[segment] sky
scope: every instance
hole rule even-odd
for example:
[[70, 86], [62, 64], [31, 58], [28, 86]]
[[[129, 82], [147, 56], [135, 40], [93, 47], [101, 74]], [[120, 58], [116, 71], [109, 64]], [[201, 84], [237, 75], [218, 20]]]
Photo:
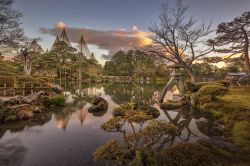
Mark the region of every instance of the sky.
[[[22, 24], [26, 34], [32, 38], [40, 37], [42, 40], [40, 43], [45, 50], [50, 49], [55, 39], [55, 36], [61, 31], [60, 27], [65, 26], [71, 42], [76, 43], [78, 42], [82, 34], [83, 34], [91, 52], [94, 52], [98, 60], [102, 63], [110, 58], [116, 51], [133, 47], [141, 46], [150, 42], [148, 39], [149, 35], [149, 28], [153, 23], [158, 22], [160, 4], [165, 1], [170, 5], [174, 4], [174, 0], [16, 0], [14, 7], [18, 10], [23, 13]], [[212, 21], [212, 29], [216, 29], [217, 25], [222, 22], [227, 22], [240, 15], [244, 12], [250, 10], [250, 0], [184, 0], [184, 3], [189, 6], [188, 15], [192, 15], [197, 22], [208, 22]]]

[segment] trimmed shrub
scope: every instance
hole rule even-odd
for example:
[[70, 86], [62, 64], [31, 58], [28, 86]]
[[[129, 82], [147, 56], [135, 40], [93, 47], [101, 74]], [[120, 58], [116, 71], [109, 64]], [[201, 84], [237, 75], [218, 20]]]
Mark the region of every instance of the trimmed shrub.
[[[133, 106], [133, 111], [134, 110], [138, 110], [146, 112], [147, 115], [151, 115], [154, 118], [156, 118], [160, 116], [160, 112], [157, 108], [144, 104], [142, 104], [140, 105], [137, 104]], [[130, 107], [127, 105], [123, 105], [119, 107], [118, 107], [113, 110], [113, 116], [123, 116], [125, 115], [125, 111], [127, 111], [128, 110], [132, 108], [132, 107], [128, 108]]]
[[226, 87], [230, 87], [230, 83], [226, 81], [217, 81], [214, 83], [218, 83], [221, 84]]
[[123, 108], [119, 107], [118, 107], [114, 109], [113, 112], [113, 116], [115, 117], [120, 116], [124, 116], [125, 114], [125, 112]]
[[199, 82], [194, 84], [195, 86], [195, 90], [194, 88], [195, 91], [193, 92], [196, 92], [201, 88], [205, 86], [215, 85], [220, 86], [225, 86], [221, 83], [213, 82]]
[[228, 88], [224, 87], [225, 86], [218, 85], [212, 84], [214, 85], [209, 85], [201, 87], [198, 92], [199, 92], [200, 95], [204, 95], [211, 96], [212, 101], [213, 100], [217, 100], [216, 99], [223, 96], [228, 92]]
[[13, 87], [15, 83], [15, 79], [13, 77], [9, 76], [0, 76], [0, 86], [3, 87], [5, 83], [7, 87]]
[[12, 64], [6, 61], [0, 61], [0, 71], [15, 72], [16, 72], [16, 67]]
[[250, 136], [249, 132], [250, 128], [250, 123], [246, 121], [241, 121], [243, 122], [239, 122], [235, 123], [235, 124], [232, 131], [234, 141], [236, 145], [242, 147], [246, 146], [250, 146]]
[[56, 95], [48, 98], [44, 101], [44, 105], [47, 107], [54, 106], [64, 106], [66, 101], [65, 102], [65, 97], [62, 95]]
[[17, 82], [20, 83], [33, 82], [37, 82], [37, 79], [31, 76], [23, 75], [19, 76], [17, 76]]
[[0, 76], [15, 76], [17, 74], [15, 73], [5, 71], [0, 71]]
[[212, 157], [208, 149], [201, 145], [197, 143], [179, 143], [168, 148], [159, 153], [157, 161], [159, 166], [209, 166], [211, 165]]

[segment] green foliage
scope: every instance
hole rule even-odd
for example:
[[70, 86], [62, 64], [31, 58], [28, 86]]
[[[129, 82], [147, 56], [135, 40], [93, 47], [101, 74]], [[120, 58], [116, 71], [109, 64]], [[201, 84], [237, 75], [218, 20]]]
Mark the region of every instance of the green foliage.
[[163, 151], [159, 153], [158, 158], [158, 165], [161, 166], [210, 166], [211, 164], [211, 154], [210, 154], [208, 149], [196, 143], [180, 143], [178, 144], [170, 146], [172, 147], [167, 148]]
[[16, 73], [6, 71], [0, 71], [0, 76], [14, 76], [18, 74]]
[[17, 117], [14, 115], [11, 115], [7, 116], [4, 120], [4, 122], [15, 121], [17, 120]]
[[[107, 75], [118, 76], [132, 76], [136, 78], [147, 77], [152, 77], [155, 75], [156, 71], [156, 67], [152, 58], [145, 53], [138, 50], [131, 50], [127, 52], [119, 51], [113, 56], [111, 60], [106, 62], [104, 67], [104, 71]], [[161, 68], [157, 69], [160, 70], [160, 69]]]
[[240, 121], [242, 122], [237, 122], [234, 126], [232, 131], [233, 137], [235, 144], [241, 147], [250, 146], [250, 133], [249, 135], [250, 127], [250, 123], [246, 121]]
[[60, 106], [58, 107], [63, 106], [65, 105], [65, 97], [62, 95], [55, 95], [53, 96], [48, 98], [44, 101], [44, 105], [47, 107], [54, 106]]
[[104, 131], [111, 132], [117, 132], [122, 134], [124, 139], [124, 143], [119, 144], [115, 141], [110, 141], [102, 146], [96, 149], [96, 152], [94, 154], [95, 158], [98, 159], [114, 160], [118, 163], [122, 163], [120, 159], [122, 159], [124, 165], [137, 165], [135, 164], [144, 165], [149, 165], [155, 163], [155, 159], [153, 151], [153, 147], [163, 136], [174, 135], [176, 132], [176, 127], [170, 124], [166, 121], [161, 121], [153, 120], [153, 116], [149, 115], [144, 111], [139, 109], [135, 109], [137, 106], [133, 103], [129, 103], [124, 105], [123, 105], [114, 112], [115, 117], [108, 120], [108, 121], [101, 125], [101, 127]]
[[160, 115], [160, 111], [158, 109], [148, 105], [149, 104], [138, 103], [134, 103], [132, 102], [128, 104], [121, 104], [120, 107], [114, 109], [113, 112], [113, 116], [124, 116], [126, 111], [126, 110], [131, 109], [137, 111], [142, 111], [146, 113], [148, 115], [154, 117], [152, 118], [156, 118]]
[[226, 81], [217, 81], [214, 83], [223, 84], [223, 86], [228, 87], [230, 87], [230, 83]]
[[7, 87], [13, 87], [15, 83], [15, 79], [11, 76], [0, 76], [0, 86], [2, 87], [6, 84]]
[[219, 83], [213, 82], [197, 82], [199, 83], [195, 83], [195, 93], [197, 91], [204, 86], [208, 86], [213, 85], [223, 86], [224, 85]]
[[156, 138], [161, 136], [159, 135], [174, 135], [176, 131], [176, 127], [173, 125], [171, 125], [162, 120], [163, 121], [156, 120], [153, 120], [149, 121], [148, 125], [143, 129], [142, 134], [146, 136], [152, 137]]
[[113, 160], [120, 161], [122, 158], [123, 157], [122, 148], [119, 143], [115, 140], [108, 140], [106, 143], [101, 146], [98, 147], [93, 154], [95, 160], [105, 159], [106, 160]]
[[15, 73], [17, 70], [17, 69], [12, 63], [5, 61], [0, 61], [0, 71], [9, 72]]
[[206, 95], [211, 96], [212, 101], [213, 100], [217, 100], [216, 99], [223, 96], [228, 92], [228, 88], [218, 85], [206, 85], [208, 86], [204, 86], [199, 89], [199, 91], [198, 91], [200, 95]]
[[197, 80], [202, 80], [202, 78], [210, 78], [212, 77], [214, 73], [213, 66], [207, 63], [196, 63], [194, 64], [193, 64], [192, 68], [193, 72], [196, 77]]

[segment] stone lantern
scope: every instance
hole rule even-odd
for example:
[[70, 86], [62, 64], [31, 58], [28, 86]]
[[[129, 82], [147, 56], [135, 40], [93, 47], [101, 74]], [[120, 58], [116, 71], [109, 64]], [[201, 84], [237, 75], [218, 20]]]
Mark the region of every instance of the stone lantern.
[[184, 85], [183, 78], [181, 72], [181, 68], [183, 68], [183, 65], [179, 64], [175, 64], [167, 67], [172, 69], [172, 73], [170, 74], [171, 78], [167, 84], [165, 86], [161, 94], [160, 99], [160, 103], [165, 102], [172, 102], [179, 103], [182, 101], [184, 93]]

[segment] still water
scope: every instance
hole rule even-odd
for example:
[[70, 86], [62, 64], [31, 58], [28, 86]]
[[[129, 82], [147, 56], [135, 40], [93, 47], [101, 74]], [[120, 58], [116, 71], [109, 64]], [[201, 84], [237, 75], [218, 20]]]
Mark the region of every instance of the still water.
[[[111, 138], [121, 139], [119, 135], [115, 133], [107, 133], [100, 129], [100, 125], [112, 117], [112, 112], [114, 108], [134, 97], [142, 101], [147, 102], [151, 101], [154, 94], [162, 89], [163, 85], [144, 85], [115, 83], [111, 84], [86, 85], [81, 88], [81, 92], [77, 90], [66, 91], [68, 106], [64, 108], [55, 108], [38, 115], [34, 119], [20, 122], [0, 125], [0, 166], [6, 166], [67, 166], [71, 165], [73, 166], [104, 165], [104, 162], [94, 162], [92, 154], [96, 147], [100, 146], [107, 140]], [[168, 141], [162, 142], [161, 146], [165, 146], [165, 144], [170, 144], [181, 141], [193, 141], [206, 136], [197, 127], [195, 122], [200, 118], [193, 115], [190, 111], [184, 110], [160, 110], [161, 114], [157, 119], [163, 119], [177, 125], [179, 134]], [[87, 109], [90, 105], [91, 97], [97, 95], [101, 96], [108, 101], [108, 111], [97, 114], [88, 113]], [[159, 108], [159, 106], [154, 104], [155, 107]]]

